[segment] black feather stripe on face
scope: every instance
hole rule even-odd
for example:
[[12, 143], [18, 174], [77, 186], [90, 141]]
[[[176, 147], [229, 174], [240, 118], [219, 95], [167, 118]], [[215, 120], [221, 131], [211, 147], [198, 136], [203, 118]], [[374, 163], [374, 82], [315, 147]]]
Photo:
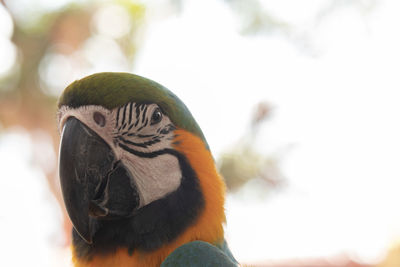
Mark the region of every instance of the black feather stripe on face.
[[124, 139], [124, 138], [119, 136], [118, 139], [120, 141], [128, 145], [132, 145], [134, 146], [146, 148], [147, 147], [157, 143], [160, 142], [160, 139], [156, 139], [148, 141], [141, 143], [132, 142], [128, 140]]
[[132, 118], [132, 109], [133, 103], [130, 103], [129, 107], [130, 105], [129, 112], [129, 122], [127, 123], [131, 124]]
[[[148, 123], [154, 109], [150, 108], [150, 104], [136, 104], [131, 102], [118, 108], [115, 115], [116, 117], [116, 124], [114, 134], [114, 142], [117, 143], [121, 142], [128, 146], [147, 148], [158, 143], [176, 128], [172, 123], [162, 125], [153, 132], [155, 133], [139, 133], [148, 127], [153, 127]], [[127, 140], [130, 138], [137, 139], [135, 140]], [[143, 142], [137, 138], [144, 139]], [[152, 138], [149, 140], [145, 140], [145, 138]]]
[[169, 154], [175, 156], [178, 160], [182, 175], [181, 183], [177, 190], [158, 200], [154, 201], [138, 210], [136, 214], [129, 218], [117, 220], [98, 220], [98, 230], [93, 239], [93, 244], [87, 244], [73, 229], [73, 243], [76, 255], [78, 258], [90, 260], [95, 254], [104, 255], [115, 252], [116, 248], [127, 248], [131, 255], [135, 249], [146, 251], [153, 251], [159, 248], [164, 244], [171, 242], [181, 234], [186, 228], [194, 223], [199, 216], [204, 207], [204, 198], [196, 174], [189, 164], [185, 156], [172, 149], [166, 149], [148, 153], [136, 151], [119, 143], [122, 148], [131, 153], [141, 157], [154, 158], [160, 155]]

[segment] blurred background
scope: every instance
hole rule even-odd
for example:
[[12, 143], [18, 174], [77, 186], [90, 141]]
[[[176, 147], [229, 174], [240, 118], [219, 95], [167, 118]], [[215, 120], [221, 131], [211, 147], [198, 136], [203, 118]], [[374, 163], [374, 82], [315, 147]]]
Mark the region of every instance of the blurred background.
[[255, 266], [361, 266], [400, 267], [400, 213], [396, 206], [400, 201], [400, 128], [399, 123], [400, 103], [400, 2], [395, 0], [154, 0], [115, 0], [105, 1], [83, 0], [0, 0], [0, 236], [1, 266], [70, 266], [69, 241], [71, 225], [64, 211], [57, 176], [57, 154], [59, 138], [56, 119], [56, 101], [61, 92], [71, 81], [96, 72], [111, 71], [132, 72], [152, 79], [171, 89], [187, 104], [203, 130], [228, 187], [226, 237], [233, 253], [240, 263]]

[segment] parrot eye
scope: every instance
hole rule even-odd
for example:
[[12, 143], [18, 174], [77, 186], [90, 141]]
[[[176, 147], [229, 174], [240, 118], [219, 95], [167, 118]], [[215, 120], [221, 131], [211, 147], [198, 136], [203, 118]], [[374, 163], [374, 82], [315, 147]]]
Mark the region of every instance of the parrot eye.
[[97, 124], [101, 127], [104, 127], [106, 122], [106, 120], [104, 116], [100, 113], [98, 112], [94, 112], [93, 115], [93, 119], [96, 123]]
[[160, 109], [158, 107], [153, 113], [151, 119], [151, 125], [152, 125], [156, 124], [160, 122], [162, 118], [162, 113]]

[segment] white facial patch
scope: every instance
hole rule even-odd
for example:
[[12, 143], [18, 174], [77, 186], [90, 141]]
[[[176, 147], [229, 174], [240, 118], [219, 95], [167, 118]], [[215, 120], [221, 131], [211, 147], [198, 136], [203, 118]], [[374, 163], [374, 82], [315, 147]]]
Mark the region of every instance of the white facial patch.
[[161, 110], [156, 104], [141, 104], [129, 103], [121, 107], [109, 110], [102, 107], [93, 105], [76, 108], [76, 109], [63, 106], [59, 112], [59, 129], [62, 131], [63, 126], [69, 117], [75, 117], [99, 135], [112, 149], [117, 159], [121, 161], [129, 170], [134, 180], [130, 182], [135, 184], [138, 189], [140, 197], [140, 208], [171, 193], [177, 189], [181, 183], [182, 175], [178, 159], [173, 154], [164, 152], [172, 149], [172, 145], [175, 127], [170, 120]]
[[141, 196], [141, 200], [140, 207], [147, 205], [155, 200], [159, 199], [176, 190], [180, 185], [182, 174], [179, 165], [178, 159], [174, 156], [170, 154], [164, 154], [153, 158], [142, 158], [137, 156], [129, 157], [129, 160], [123, 160], [124, 165], [129, 169], [135, 180], [136, 184]]

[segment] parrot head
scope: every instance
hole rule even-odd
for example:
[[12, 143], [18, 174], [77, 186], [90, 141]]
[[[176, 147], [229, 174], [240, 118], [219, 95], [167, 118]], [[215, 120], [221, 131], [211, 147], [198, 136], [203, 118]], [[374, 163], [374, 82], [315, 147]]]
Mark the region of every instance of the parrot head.
[[76, 258], [88, 261], [98, 254], [111, 254], [123, 248], [129, 255], [138, 254], [159, 253], [158, 259], [163, 259], [178, 246], [196, 240], [201, 240], [215, 244], [223, 240], [223, 231], [222, 224], [225, 220], [223, 205], [224, 201], [224, 183], [216, 171], [214, 162], [206, 141], [201, 130], [184, 103], [166, 88], [148, 79], [128, 73], [98, 73], [74, 82], [65, 89], [59, 100], [59, 127], [61, 134], [59, 161], [59, 172], [62, 191], [66, 208], [73, 225], [73, 245]]

